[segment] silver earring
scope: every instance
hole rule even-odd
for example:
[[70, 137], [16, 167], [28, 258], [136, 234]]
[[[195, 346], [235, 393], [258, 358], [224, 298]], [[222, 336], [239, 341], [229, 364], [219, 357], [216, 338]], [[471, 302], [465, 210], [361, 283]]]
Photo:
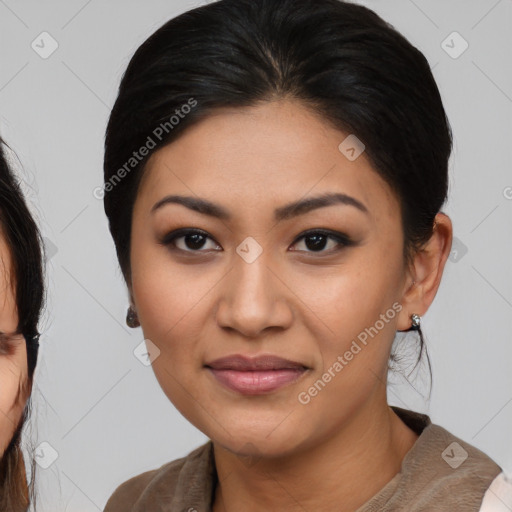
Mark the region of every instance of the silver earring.
[[411, 317], [412, 324], [410, 329], [417, 330], [420, 328], [421, 317], [420, 316], [416, 314], [412, 314]]

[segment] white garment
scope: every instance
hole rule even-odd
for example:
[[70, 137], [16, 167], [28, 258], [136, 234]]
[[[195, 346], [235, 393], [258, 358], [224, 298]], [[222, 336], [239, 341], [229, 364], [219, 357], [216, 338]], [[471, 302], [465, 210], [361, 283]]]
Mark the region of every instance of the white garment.
[[512, 512], [512, 475], [508, 475], [502, 472], [494, 479], [485, 494], [481, 505], [480, 512]]

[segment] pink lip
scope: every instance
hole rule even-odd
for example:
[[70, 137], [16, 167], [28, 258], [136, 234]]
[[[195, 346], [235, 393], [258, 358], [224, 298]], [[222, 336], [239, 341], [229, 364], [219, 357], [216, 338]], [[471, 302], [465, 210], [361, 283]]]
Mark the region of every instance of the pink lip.
[[303, 369], [308, 368], [304, 364], [272, 355], [262, 355], [254, 357], [248, 357], [237, 354], [217, 359], [211, 362], [206, 363], [205, 366], [215, 369], [220, 370], [256, 371], [261, 370]]
[[250, 358], [239, 355], [234, 355], [219, 359], [205, 365], [216, 379], [222, 384], [233, 390], [246, 395], [255, 395], [270, 392], [282, 387], [300, 378], [308, 369], [304, 364], [269, 355]]
[[285, 385], [298, 379], [307, 369], [302, 370], [296, 369], [248, 371], [226, 370], [218, 370], [209, 368], [210, 372], [214, 375], [217, 380], [229, 388], [240, 393], [248, 395], [254, 395], [273, 391]]

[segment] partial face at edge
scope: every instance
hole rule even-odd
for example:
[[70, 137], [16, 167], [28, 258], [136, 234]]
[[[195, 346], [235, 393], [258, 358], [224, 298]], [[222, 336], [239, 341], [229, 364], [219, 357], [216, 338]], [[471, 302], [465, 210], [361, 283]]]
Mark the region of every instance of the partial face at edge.
[[26, 401], [26, 385], [28, 381], [28, 373], [26, 343], [24, 338], [21, 334], [9, 336], [16, 331], [18, 324], [18, 318], [15, 294], [12, 283], [11, 266], [12, 261], [10, 251], [5, 239], [0, 229], [0, 333], [0, 383], [0, 457], [3, 455], [12, 438], [21, 418]]
[[[399, 317], [395, 307], [406, 287], [407, 275], [403, 259], [403, 232], [398, 200], [363, 155], [351, 162], [337, 149], [346, 136], [296, 102], [280, 101], [244, 109], [220, 111], [188, 130], [176, 141], [152, 155], [134, 206], [131, 242], [131, 290], [144, 334], [161, 351], [152, 366], [166, 395], [189, 421], [219, 444], [235, 452], [249, 442], [262, 453], [277, 455], [316, 443], [341, 428], [357, 410], [384, 397], [389, 353]], [[233, 354], [253, 356], [267, 353], [300, 362], [309, 369], [296, 381], [267, 394], [245, 396], [221, 385], [204, 365], [209, 361]], [[276, 221], [274, 211], [291, 202], [335, 192], [355, 199], [364, 208], [338, 203]], [[170, 194], [205, 199], [229, 211], [230, 218], [219, 219], [177, 204], [166, 204], [152, 211], [155, 205]], [[365, 329], [384, 324], [349, 362], [343, 357]], [[314, 397], [308, 391], [342, 356], [346, 363]], [[240, 244], [251, 236], [250, 251], [262, 251], [252, 262], [243, 258]], [[171, 240], [171, 234], [184, 228], [203, 232], [205, 238], [193, 234]]]

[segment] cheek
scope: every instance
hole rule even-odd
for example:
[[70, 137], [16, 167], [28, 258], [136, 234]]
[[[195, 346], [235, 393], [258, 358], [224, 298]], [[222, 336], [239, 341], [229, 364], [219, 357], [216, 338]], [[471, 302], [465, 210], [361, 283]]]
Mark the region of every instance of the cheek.
[[152, 264], [145, 267], [132, 278], [132, 285], [138, 316], [147, 337], [155, 337], [154, 343], [171, 343], [175, 340], [183, 340], [189, 337], [197, 329], [202, 325], [193, 320], [204, 308], [208, 299], [207, 294], [218, 279], [206, 270], [190, 266], [181, 268], [161, 258], [151, 258]]
[[2, 412], [6, 413], [11, 410], [15, 402], [20, 383], [21, 376], [19, 371], [8, 361], [2, 361], [0, 364], [0, 408]]
[[201, 408], [195, 406], [196, 402], [201, 402], [201, 380], [197, 377], [202, 370], [203, 354], [199, 340], [205, 339], [204, 328], [205, 295], [210, 287], [205, 287], [204, 280], [198, 280], [196, 285], [193, 281], [183, 279], [183, 274], [178, 278], [174, 273], [174, 279], [170, 276], [150, 277], [143, 282], [132, 282], [138, 312], [145, 339], [149, 339], [156, 346], [157, 356], [151, 364], [156, 378], [165, 394], [177, 409], [195, 425], [200, 424]]
[[308, 402], [307, 410], [314, 414], [321, 415], [331, 410], [332, 403], [337, 403], [342, 396], [345, 406], [338, 411], [340, 415], [345, 415], [370, 395], [375, 387], [386, 380], [389, 354], [396, 331], [396, 324], [401, 306], [399, 302], [402, 266], [398, 249], [386, 255], [377, 251], [360, 252], [359, 257], [352, 260], [345, 266], [339, 266], [319, 282], [315, 276], [306, 276], [301, 279], [298, 296], [307, 297], [306, 305], [316, 314], [301, 314], [302, 318], [310, 318], [308, 329], [312, 334], [319, 351], [317, 368], [308, 385], [302, 387], [303, 403]]
[[[180, 268], [161, 255], [159, 251], [148, 250], [145, 256], [141, 251], [134, 250], [132, 264], [132, 287], [137, 311], [145, 339], [149, 339], [160, 351], [152, 366], [156, 376], [166, 394], [175, 402], [181, 388], [180, 384], [187, 382], [187, 390], [194, 387], [194, 373], [201, 369], [203, 355], [199, 341], [205, 338], [205, 315], [213, 307], [209, 300], [212, 295], [208, 294], [218, 281], [218, 274], [191, 265]], [[143, 261], [151, 261], [152, 265], [145, 265]]]
[[[392, 306], [400, 298], [401, 266], [399, 257], [387, 258], [369, 251], [365, 253], [361, 251], [356, 258], [351, 259], [347, 264], [334, 267], [320, 278], [318, 273], [311, 272], [303, 273], [295, 278], [294, 290], [306, 307], [314, 313], [312, 320], [316, 320], [316, 332], [322, 329], [330, 340], [325, 346], [331, 346], [338, 336], [339, 342], [345, 342], [374, 325], [379, 319], [381, 314], [385, 314], [389, 311], [385, 330], [394, 330], [396, 314]], [[382, 326], [379, 321], [380, 331]], [[313, 329], [313, 323], [309, 329]]]
[[21, 418], [25, 402], [22, 389], [19, 397], [20, 384], [24, 383], [27, 376], [20, 370], [18, 366], [11, 361], [1, 360], [0, 363], [0, 453], [3, 453], [8, 445]]
[[[310, 322], [308, 328], [314, 339], [319, 351], [315, 372], [299, 390], [298, 409], [304, 416], [304, 424], [310, 421], [316, 424], [315, 418], [324, 418], [316, 428], [323, 433], [348, 420], [369, 397], [386, 382], [389, 353], [396, 331], [396, 323], [401, 306], [398, 300], [399, 296], [397, 283], [400, 275], [400, 264], [392, 261], [380, 262], [362, 258], [360, 264], [350, 266], [346, 270], [339, 268], [319, 287], [314, 287], [314, 278], [302, 280], [300, 296], [308, 297], [307, 305], [315, 314], [309, 314]], [[302, 318], [307, 318], [305, 307]]]

